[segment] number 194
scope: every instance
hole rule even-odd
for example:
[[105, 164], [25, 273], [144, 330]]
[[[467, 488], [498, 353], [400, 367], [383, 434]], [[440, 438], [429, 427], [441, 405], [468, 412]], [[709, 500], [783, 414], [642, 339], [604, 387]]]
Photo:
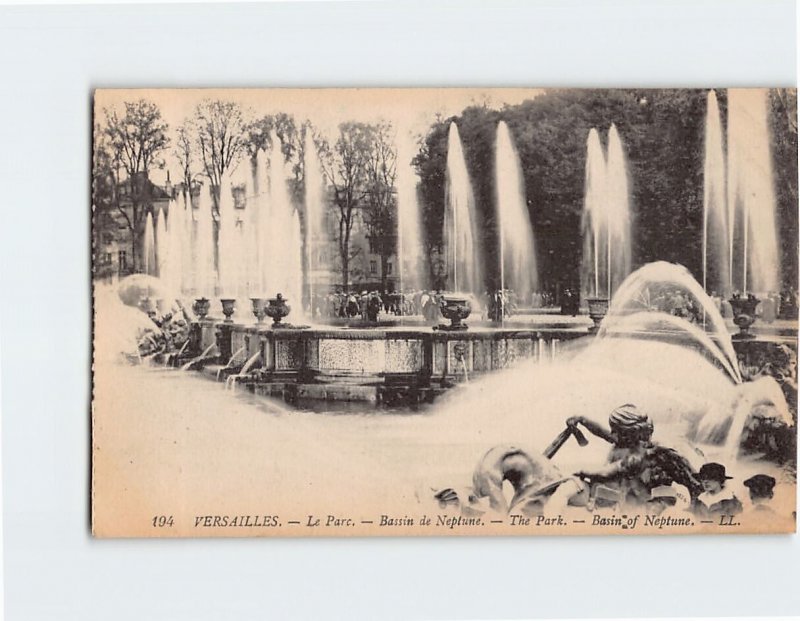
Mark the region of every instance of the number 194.
[[154, 516], [152, 520], [153, 527], [172, 527], [174, 524], [173, 516], [167, 516], [162, 515], [158, 516]]

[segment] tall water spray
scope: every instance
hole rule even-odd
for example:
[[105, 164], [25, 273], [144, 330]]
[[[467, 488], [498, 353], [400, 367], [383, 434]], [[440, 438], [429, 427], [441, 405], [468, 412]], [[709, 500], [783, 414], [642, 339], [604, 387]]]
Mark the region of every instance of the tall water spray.
[[604, 232], [606, 227], [603, 220], [608, 217], [604, 205], [605, 201], [606, 161], [597, 129], [591, 128], [587, 140], [587, 154], [585, 172], [584, 208], [582, 218], [582, 234], [584, 245], [582, 272], [582, 298], [597, 297], [606, 287], [601, 288], [601, 283], [607, 282], [605, 261], [601, 261], [606, 255], [604, 241], [608, 238]]
[[234, 177], [234, 188], [243, 194], [244, 210], [235, 209], [236, 218], [234, 239], [236, 246], [237, 275], [236, 294], [240, 308], [247, 308], [249, 304], [248, 297], [252, 297], [253, 284], [256, 273], [256, 263], [257, 245], [255, 219], [257, 215], [253, 189], [254, 181], [253, 158], [245, 158], [237, 167]]
[[157, 275], [154, 225], [152, 212], [148, 212], [145, 221], [145, 226], [143, 242], [143, 272], [149, 275]]
[[627, 170], [623, 147], [616, 126], [612, 124], [608, 137], [608, 154], [605, 158], [597, 129], [590, 130], [587, 140], [584, 207], [582, 219], [584, 250], [582, 269], [582, 297], [600, 297], [609, 298], [631, 270], [631, 236], [630, 205]]
[[209, 184], [201, 186], [198, 201], [195, 242], [195, 272], [194, 283], [197, 296], [209, 298], [215, 296], [216, 274], [214, 263], [214, 235], [212, 213], [213, 200], [211, 192], [213, 191]]
[[179, 193], [178, 198], [179, 212], [183, 227], [182, 262], [181, 285], [181, 290], [184, 295], [192, 294], [195, 288], [194, 273], [194, 266], [196, 262], [194, 251], [194, 238], [195, 234], [194, 211], [192, 206], [190, 189], [186, 188], [185, 190]]
[[631, 271], [631, 239], [630, 200], [628, 182], [627, 164], [622, 143], [616, 126], [612, 124], [609, 130], [608, 141], [607, 174], [606, 187], [608, 204], [609, 244], [607, 251], [608, 261], [610, 268], [609, 291], [613, 292], [621, 284]]
[[398, 237], [397, 250], [400, 291], [424, 289], [428, 287], [427, 268], [424, 262], [425, 256], [417, 192], [418, 176], [412, 164], [414, 153], [413, 142], [409, 134], [399, 133], [397, 139], [397, 170], [396, 181], [398, 216]]
[[166, 276], [162, 275], [162, 277], [166, 282], [169, 291], [177, 297], [179, 297], [182, 289], [181, 279], [183, 270], [183, 233], [184, 227], [183, 214], [178, 212], [179, 207], [176, 198], [169, 201], [166, 223], [166, 235], [169, 248], [169, 257], [167, 263], [167, 271]]
[[265, 276], [265, 282], [269, 295], [280, 293], [292, 303], [295, 317], [302, 314], [301, 302], [303, 285], [302, 276], [302, 246], [299, 219], [288, 193], [286, 169], [281, 140], [273, 129], [271, 137], [269, 180], [269, 198], [268, 221], [260, 229], [267, 232], [269, 241], [263, 269]]
[[502, 121], [498, 124], [497, 133], [495, 163], [496, 185], [496, 206], [499, 234], [500, 256], [501, 289], [513, 289], [523, 301], [530, 301], [530, 294], [538, 287], [538, 273], [535, 253], [533, 229], [527, 205], [519, 157], [506, 123]]
[[324, 207], [323, 189], [324, 185], [318, 150], [313, 138], [311, 127], [306, 127], [304, 141], [303, 163], [304, 167], [305, 203], [305, 214], [306, 236], [305, 241], [307, 300], [310, 311], [309, 315], [313, 315], [317, 303], [314, 297], [314, 287], [317, 282], [316, 272], [320, 269], [318, 252], [320, 247], [324, 247], [326, 242], [323, 213]]
[[444, 236], [448, 284], [450, 290], [480, 295], [483, 291], [482, 254], [480, 242], [480, 232], [477, 225], [475, 201], [467, 169], [458, 129], [455, 123], [451, 123], [449, 128], [448, 143], [444, 229]]
[[303, 240], [299, 212], [296, 208], [290, 212], [288, 233], [287, 237], [289, 254], [288, 259], [287, 282], [284, 295], [288, 297], [293, 305], [293, 315], [295, 319], [308, 316], [302, 304], [303, 288]]
[[255, 273], [250, 292], [254, 297], [262, 297], [268, 295], [267, 255], [271, 232], [270, 222], [269, 183], [269, 169], [268, 156], [264, 150], [259, 149], [256, 155], [253, 179], [254, 183], [254, 194], [251, 202], [248, 198], [248, 206], [252, 201], [253, 217], [253, 221], [255, 232]]
[[157, 274], [164, 284], [169, 277], [170, 250], [166, 224], [166, 215], [163, 210], [159, 210], [156, 216], [155, 223], [155, 252], [157, 268]]
[[219, 293], [223, 297], [235, 297], [237, 293], [237, 272], [239, 265], [237, 253], [236, 232], [235, 228], [236, 222], [232, 192], [232, 186], [230, 176], [226, 174], [222, 179], [218, 204], [219, 208], [219, 226], [217, 256]]
[[728, 89], [728, 149], [727, 208], [729, 228], [729, 265], [731, 289], [746, 292], [766, 293], [778, 291], [780, 286], [780, 273], [776, 224], [776, 209], [769, 138], [767, 91], [759, 89]]
[[708, 92], [705, 134], [704, 165], [703, 226], [703, 287], [706, 291], [713, 290], [726, 297], [731, 294], [730, 278], [728, 217], [726, 199], [725, 159], [721, 118], [716, 94], [714, 90]]

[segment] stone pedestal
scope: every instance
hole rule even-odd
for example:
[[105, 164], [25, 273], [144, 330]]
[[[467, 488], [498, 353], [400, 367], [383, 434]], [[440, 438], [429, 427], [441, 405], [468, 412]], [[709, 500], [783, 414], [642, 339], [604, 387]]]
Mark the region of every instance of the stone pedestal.
[[232, 336], [234, 325], [227, 323], [222, 323], [216, 325], [216, 333], [217, 345], [219, 352], [219, 359], [222, 364], [227, 364], [231, 357], [233, 352], [232, 347]]

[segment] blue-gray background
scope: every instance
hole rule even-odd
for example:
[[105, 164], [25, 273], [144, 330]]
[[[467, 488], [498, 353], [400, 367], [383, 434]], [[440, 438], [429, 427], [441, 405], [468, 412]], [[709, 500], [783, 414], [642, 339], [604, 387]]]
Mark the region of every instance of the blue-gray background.
[[6, 608], [8, 619], [382, 618], [505, 618], [525, 616], [736, 615], [800, 613], [800, 542], [796, 536], [745, 537], [283, 540], [92, 540], [88, 532], [89, 456], [89, 204], [91, 88], [103, 86], [783, 86], [795, 85], [795, 6], [791, 0], [598, 0], [533, 2], [387, 3], [41, 7], [0, 7], [0, 275]]

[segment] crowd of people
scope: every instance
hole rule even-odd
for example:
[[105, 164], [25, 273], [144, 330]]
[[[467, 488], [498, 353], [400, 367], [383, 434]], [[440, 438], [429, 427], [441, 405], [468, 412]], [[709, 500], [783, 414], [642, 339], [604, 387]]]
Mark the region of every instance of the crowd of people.
[[376, 290], [370, 291], [365, 290], [360, 292], [331, 292], [316, 304], [317, 316], [335, 318], [360, 318], [366, 321], [376, 321], [381, 313], [392, 316], [405, 316], [422, 315], [428, 319], [435, 320], [439, 318], [438, 310], [442, 295], [439, 291], [418, 290], [403, 292], [382, 293]]
[[[398, 292], [381, 292], [376, 290], [356, 292], [335, 291], [327, 294], [315, 303], [316, 317], [360, 319], [366, 321], [376, 321], [381, 314], [388, 316], [420, 316], [429, 322], [434, 323], [443, 320], [439, 309], [445, 293], [440, 290], [427, 290], [420, 289]], [[523, 299], [513, 290], [505, 289], [494, 291], [487, 291], [482, 296], [470, 298], [473, 314], [483, 318], [498, 321], [516, 314], [525, 308], [539, 309], [554, 305], [554, 296], [547, 292], [534, 291], [528, 299]]]

